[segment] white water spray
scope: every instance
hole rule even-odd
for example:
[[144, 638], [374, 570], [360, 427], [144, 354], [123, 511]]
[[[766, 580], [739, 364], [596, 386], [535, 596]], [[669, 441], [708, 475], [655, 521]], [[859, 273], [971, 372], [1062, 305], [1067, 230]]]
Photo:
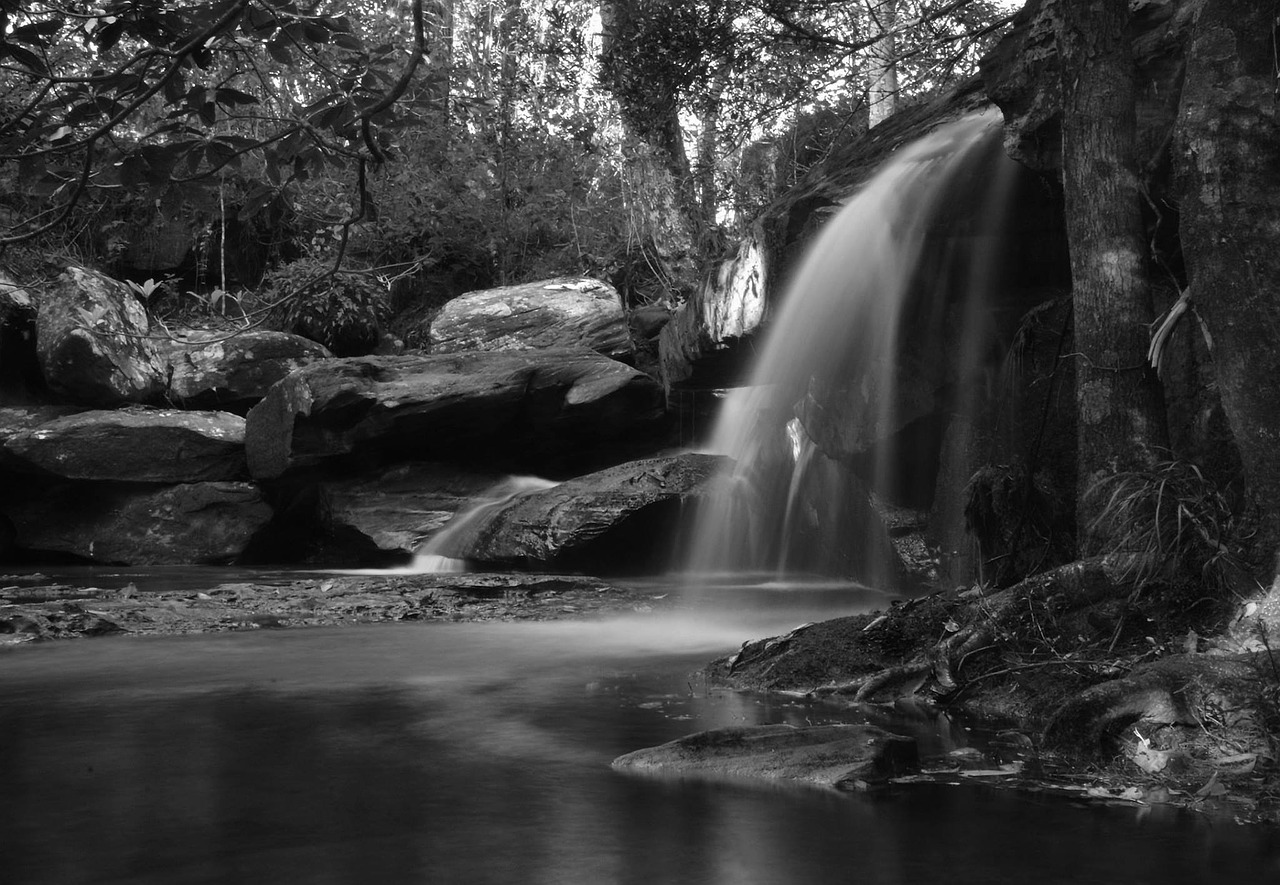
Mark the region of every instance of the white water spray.
[[[914, 367], [904, 365], [903, 340], [919, 334], [953, 356], [944, 383], [961, 390], [979, 369], [990, 339], [986, 315], [993, 262], [971, 243], [965, 256], [930, 241], [940, 215], [953, 211], [957, 182], [986, 176], [982, 189], [997, 202], [1007, 194], [1014, 166], [999, 150], [1000, 115], [991, 112], [964, 117], [899, 150], [826, 225], [786, 289], [747, 386], [728, 396], [709, 449], [733, 457], [737, 467], [722, 477], [720, 494], [701, 511], [684, 566], [694, 574], [752, 571], [845, 575], [880, 584], [892, 581], [894, 557], [882, 524], [870, 506], [868, 490], [887, 487], [905, 464], [886, 442], [920, 417], [940, 411], [935, 400], [924, 401], [903, 379]], [[859, 453], [858, 470], [830, 458], [822, 449]], [[836, 444], [819, 447], [811, 437], [828, 435], [838, 426]], [[982, 230], [948, 233], [989, 244]], [[963, 409], [962, 397], [955, 393], [944, 408]], [[834, 401], [843, 414], [835, 419], [826, 413]]]
[[476, 499], [478, 503], [458, 513], [417, 551], [413, 561], [407, 571], [413, 573], [460, 573], [468, 570], [467, 560], [456, 556], [457, 552], [468, 548], [470, 539], [483, 514], [522, 495], [555, 487], [558, 482], [535, 476], [509, 476], [492, 486]]

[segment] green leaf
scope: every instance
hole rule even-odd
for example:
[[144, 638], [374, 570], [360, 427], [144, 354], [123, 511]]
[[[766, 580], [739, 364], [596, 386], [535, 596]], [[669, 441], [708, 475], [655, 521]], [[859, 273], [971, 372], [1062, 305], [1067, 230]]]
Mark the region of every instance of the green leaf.
[[320, 44], [328, 43], [331, 35], [328, 28], [314, 20], [303, 23], [303, 34], [305, 39], [313, 43]]
[[44, 47], [49, 45], [48, 38], [59, 32], [63, 24], [57, 17], [25, 25], [14, 29], [5, 36], [7, 40], [14, 41], [36, 46]]
[[185, 78], [179, 69], [165, 82], [163, 92], [165, 98], [166, 104], [172, 105], [180, 102], [186, 93], [186, 87]]
[[210, 164], [216, 168], [228, 165], [239, 166], [239, 156], [234, 148], [220, 141], [210, 141], [206, 148], [206, 155]]
[[216, 89], [215, 94], [215, 101], [221, 104], [230, 106], [258, 104], [259, 100], [257, 97], [239, 90], [224, 87]]
[[238, 216], [241, 221], [246, 221], [254, 217], [275, 200], [277, 193], [276, 188], [266, 185], [259, 185], [248, 194], [241, 206]]
[[283, 37], [283, 32], [280, 32], [267, 43], [267, 50], [273, 59], [284, 65], [292, 65], [292, 57], [288, 40]]
[[47, 69], [42, 58], [34, 52], [19, 46], [0, 44], [0, 58], [6, 55], [12, 58], [20, 65], [35, 73], [43, 76], [47, 74]]

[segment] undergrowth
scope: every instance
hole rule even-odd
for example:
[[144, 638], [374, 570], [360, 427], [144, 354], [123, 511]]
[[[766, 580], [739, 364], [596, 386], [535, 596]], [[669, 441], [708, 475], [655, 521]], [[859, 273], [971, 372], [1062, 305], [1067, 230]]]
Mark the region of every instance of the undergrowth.
[[356, 356], [371, 353], [377, 346], [384, 326], [390, 317], [388, 288], [371, 272], [345, 269], [333, 271], [331, 259], [303, 258], [271, 271], [264, 279], [259, 295], [260, 299], [270, 305], [269, 322], [275, 328], [303, 336], [326, 346], [337, 356]]
[[1173, 581], [1189, 579], [1198, 582], [1206, 592], [1221, 597], [1238, 593], [1244, 587], [1247, 574], [1245, 555], [1253, 530], [1241, 510], [1197, 465], [1183, 459], [1159, 461], [1147, 468], [1118, 472], [1099, 480], [1085, 494], [1097, 514], [1087, 527], [1090, 537], [1101, 540], [1105, 552], [1125, 555], [1129, 558], [1128, 575], [1138, 589], [1158, 579]]

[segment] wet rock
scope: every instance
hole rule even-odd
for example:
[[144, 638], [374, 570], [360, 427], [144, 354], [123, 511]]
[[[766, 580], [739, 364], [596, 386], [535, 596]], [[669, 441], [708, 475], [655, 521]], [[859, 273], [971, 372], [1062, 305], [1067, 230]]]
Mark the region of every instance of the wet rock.
[[[1010, 156], [1034, 169], [1058, 171], [1061, 167], [1061, 136], [1060, 121], [1063, 99], [1055, 33], [1061, 27], [1059, 4], [1070, 0], [1032, 0], [1017, 14], [1012, 31], [981, 62], [981, 75], [989, 96], [1004, 112], [1006, 124], [1006, 149]], [[1134, 5], [1131, 27], [1136, 78], [1139, 155], [1155, 165], [1176, 119], [1186, 48], [1198, 3], [1187, 0], [1153, 0]]]
[[653, 748], [642, 749], [620, 757], [613, 762], [614, 769], [723, 778], [751, 778], [794, 781], [840, 789], [859, 790], [917, 768], [917, 747], [913, 739], [896, 735], [872, 725], [834, 725], [797, 728], [779, 725], [719, 729], [690, 735]]
[[745, 361], [750, 355], [744, 345], [761, 327], [765, 317], [768, 276], [768, 245], [764, 228], [757, 224], [746, 235], [734, 256], [722, 263], [716, 275], [706, 280], [693, 296], [678, 308], [669, 322], [664, 325], [659, 336], [659, 357], [663, 383], [668, 390], [675, 386], [724, 387], [740, 383]]
[[442, 536], [436, 554], [499, 566], [580, 568], [606, 574], [644, 571], [664, 567], [687, 503], [709, 495], [711, 480], [726, 460], [720, 456], [689, 453], [630, 462], [570, 480], [543, 490], [526, 492], [467, 516], [464, 524]]
[[10, 460], [3, 448], [9, 439], [21, 433], [32, 430], [55, 419], [75, 414], [83, 410], [73, 407], [41, 405], [39, 406], [17, 406], [0, 408], [0, 467], [16, 467], [16, 462]]
[[634, 347], [618, 293], [608, 284], [591, 279], [560, 278], [467, 293], [448, 301], [431, 323], [430, 338], [432, 353], [584, 347], [613, 358], [630, 361]]
[[358, 534], [384, 553], [412, 554], [455, 515], [499, 479], [493, 474], [468, 472], [451, 464], [401, 464], [374, 476], [345, 480], [328, 480], [323, 485], [332, 529]]
[[332, 354], [323, 346], [301, 336], [270, 330], [254, 330], [230, 333], [224, 331], [191, 329], [175, 332], [172, 338], [159, 342], [159, 350], [168, 368], [169, 382], [168, 396], [186, 407], [216, 407], [240, 411], [246, 410], [264, 397], [269, 388], [292, 371], [317, 359], [331, 358]]
[[11, 435], [4, 443], [5, 461], [22, 469], [69, 479], [170, 483], [242, 479], [245, 472], [244, 445], [244, 418], [228, 413], [134, 408], [115, 410], [93, 410], [56, 418]]
[[105, 483], [66, 483], [19, 492], [0, 506], [16, 530], [16, 546], [32, 552], [69, 554], [103, 563], [138, 565], [220, 563], [235, 561], [257, 531], [267, 524], [272, 512], [255, 486], [238, 482], [199, 482], [159, 488]]
[[317, 362], [297, 370], [276, 385], [247, 415], [246, 442], [250, 469], [255, 478], [277, 477], [292, 469], [346, 456], [422, 460], [448, 460], [466, 463], [506, 461], [523, 465], [636, 434], [653, 425], [663, 414], [662, 394], [655, 381], [637, 370], [587, 350], [532, 350], [351, 358]]
[[37, 317], [37, 356], [50, 389], [77, 401], [98, 405], [114, 405], [124, 402], [144, 402], [157, 399], [165, 390], [166, 369], [152, 338], [149, 319], [142, 304], [123, 284], [78, 266], [69, 266], [41, 296]]

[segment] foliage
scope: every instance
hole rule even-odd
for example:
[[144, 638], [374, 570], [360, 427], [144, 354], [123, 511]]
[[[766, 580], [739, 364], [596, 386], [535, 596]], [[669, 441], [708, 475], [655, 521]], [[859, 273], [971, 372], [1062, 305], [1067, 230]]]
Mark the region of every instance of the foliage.
[[270, 272], [264, 280], [258, 297], [267, 302], [268, 323], [275, 328], [302, 336], [325, 345], [337, 356], [355, 356], [370, 353], [378, 346], [383, 326], [389, 318], [387, 287], [369, 271], [335, 270], [330, 262], [319, 258], [305, 258], [284, 265]]
[[1159, 579], [1192, 578], [1208, 589], [1221, 594], [1234, 590], [1245, 575], [1244, 554], [1251, 536], [1249, 522], [1231, 500], [1205, 476], [1198, 466], [1185, 460], [1165, 460], [1146, 468], [1119, 472], [1102, 478], [1085, 492], [1097, 514], [1086, 530], [1105, 545], [1106, 551], [1131, 557], [1130, 578], [1139, 586]]
[[[203, 250], [183, 290], [253, 284], [266, 260], [292, 257], [282, 233], [341, 264], [343, 253], [436, 299], [470, 288], [560, 273], [590, 273], [611, 279], [634, 302], [677, 297], [697, 280], [698, 260], [714, 258], [735, 220], [743, 221], [765, 201], [761, 195], [734, 200], [738, 159], [747, 144], [776, 135], [814, 107], [838, 108], [825, 130], [842, 134], [857, 105], [837, 93], [861, 93], [859, 60], [866, 47], [866, 3], [830, 4], [796, 0], [620, 0], [603, 4], [581, 0], [403, 0], [399, 5], [288, 0], [219, 0], [213, 3], [112, 0], [103, 4], [0, 1], [0, 250], [55, 239], [63, 249], [100, 254], [106, 230], [134, 232], [179, 219], [201, 234]], [[897, 0], [918, 23], [900, 29], [902, 64], [920, 68], [904, 90], [933, 89], [966, 65], [996, 16], [989, 3]], [[234, 266], [239, 236], [266, 228], [274, 235], [251, 266]], [[673, 179], [632, 172], [697, 149], [694, 163], [673, 164]], [[594, 16], [608, 8], [618, 12], [606, 52]], [[147, 267], [141, 278], [172, 269]]]
[[[393, 110], [422, 54], [421, 2], [417, 3], [418, 36], [411, 49], [367, 46], [350, 17], [288, 0], [222, 0], [216, 3], [158, 4], [119, 0], [102, 4], [0, 1], [0, 107], [0, 168], [11, 182], [21, 183], [24, 199], [0, 234], [0, 248], [50, 233], [69, 220], [80, 201], [112, 192], [144, 194], [147, 202], [173, 210], [183, 202], [219, 190], [228, 175], [254, 182], [238, 205], [241, 218], [248, 218], [285, 196], [289, 188], [335, 163], [350, 167], [358, 193], [366, 166], [385, 161], [398, 115]], [[367, 200], [359, 196], [356, 220], [367, 210]]]
[[965, 501], [963, 512], [966, 530], [978, 544], [979, 572], [982, 582], [1002, 587], [1070, 559], [1074, 551], [1071, 528], [1073, 516], [1061, 505], [1065, 496], [1053, 488], [1044, 471], [1029, 477], [1024, 464], [984, 466], [974, 473], [964, 489]]

